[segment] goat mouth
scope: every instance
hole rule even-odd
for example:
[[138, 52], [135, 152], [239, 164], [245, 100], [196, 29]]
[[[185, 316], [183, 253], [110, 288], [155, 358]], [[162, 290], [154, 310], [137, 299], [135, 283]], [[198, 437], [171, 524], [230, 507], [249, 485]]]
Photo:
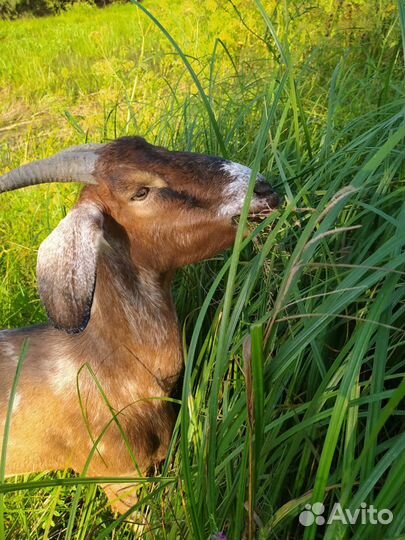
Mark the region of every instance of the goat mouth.
[[[253, 222], [260, 223], [272, 213], [277, 209], [268, 205], [266, 207], [254, 208], [249, 211], [248, 218], [248, 222]], [[240, 213], [236, 215], [232, 216], [231, 220], [233, 225], [238, 225], [240, 217]]]
[[264, 219], [269, 216], [272, 212], [278, 208], [280, 200], [276, 194], [272, 194], [272, 196], [266, 199], [260, 198], [253, 200], [251, 206], [249, 213], [249, 221], [260, 221]]
[[[248, 215], [249, 222], [261, 222], [279, 207], [280, 203], [279, 196], [274, 192], [266, 197], [262, 197], [255, 195], [254, 196], [251, 203]], [[241, 214], [234, 214], [231, 219], [233, 224], [237, 225]]]
[[270, 215], [274, 209], [269, 209], [269, 210], [257, 212], [249, 213], [249, 221], [252, 222], [256, 222], [258, 223], [262, 221]]
[[249, 213], [248, 218], [249, 216], [249, 221], [254, 222], [260, 222], [262, 221], [272, 213], [275, 209], [276, 208], [273, 208], [268, 205], [267, 207], [256, 211], [254, 210], [250, 212]]

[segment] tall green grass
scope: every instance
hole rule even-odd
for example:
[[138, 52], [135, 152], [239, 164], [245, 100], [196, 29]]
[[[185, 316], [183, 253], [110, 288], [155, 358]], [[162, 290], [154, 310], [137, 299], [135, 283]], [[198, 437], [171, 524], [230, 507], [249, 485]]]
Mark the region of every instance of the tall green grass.
[[[144, 483], [138, 509], [149, 517], [141, 538], [206, 539], [223, 530], [228, 538], [295, 539], [396, 539], [405, 538], [404, 416], [405, 330], [405, 104], [403, 55], [405, 24], [403, 1], [360, 5], [356, 13], [329, 16], [326, 2], [318, 2], [316, 10], [302, 13], [294, 1], [265, 3], [258, 0], [249, 7], [242, 2], [201, 6], [195, 2], [117, 6], [101, 11], [83, 7], [56, 18], [0, 24], [0, 36], [7, 36], [7, 46], [1, 54], [4, 131], [0, 131], [2, 169], [49, 154], [70, 143], [105, 140], [128, 133], [141, 133], [161, 145], [226, 155], [265, 173], [283, 196], [283, 207], [245, 235], [246, 205], [234, 250], [210, 262], [184, 269], [176, 278], [175, 297], [183, 329], [186, 366], [182, 390], [182, 405], [168, 458], [159, 477]], [[63, 473], [41, 474], [0, 484], [6, 538], [130, 539], [134, 534], [124, 518], [113, 518], [94, 480]], [[0, 197], [0, 319], [4, 327], [44, 320], [35, 290], [34, 261], [38, 244], [73, 204], [78, 192], [74, 187], [46, 186]], [[391, 524], [301, 526], [297, 517], [306, 504], [323, 501], [328, 512], [336, 501], [354, 511], [362, 502], [394, 512]]]

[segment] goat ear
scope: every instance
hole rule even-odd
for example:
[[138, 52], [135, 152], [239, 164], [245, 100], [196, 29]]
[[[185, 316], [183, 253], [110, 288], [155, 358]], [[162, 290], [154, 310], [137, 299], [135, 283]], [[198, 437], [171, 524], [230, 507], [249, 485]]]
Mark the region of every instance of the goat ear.
[[103, 233], [103, 214], [93, 203], [85, 203], [74, 208], [60, 223], [41, 245], [38, 253], [37, 274], [39, 293], [51, 321], [57, 329], [62, 329], [69, 333], [77, 333], [84, 330], [89, 320], [95, 287], [97, 258]]

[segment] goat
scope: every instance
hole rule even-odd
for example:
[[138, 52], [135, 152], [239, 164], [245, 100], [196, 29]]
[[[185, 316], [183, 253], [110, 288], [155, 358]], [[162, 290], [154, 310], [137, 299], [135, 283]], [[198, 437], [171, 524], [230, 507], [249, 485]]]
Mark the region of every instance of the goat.
[[[97, 477], [130, 477], [138, 473], [145, 475], [166, 456], [176, 416], [173, 406], [167, 399], [182, 376], [183, 358], [177, 316], [171, 293], [171, 283], [176, 269], [211, 257], [233, 245], [236, 229], [233, 218], [239, 215], [245, 199], [251, 173], [249, 168], [224, 159], [195, 153], [171, 151], [148, 143], [141, 137], [126, 137], [107, 144], [77, 146], [61, 152], [53, 157], [23, 166], [0, 177], [0, 193], [44, 182], [80, 182], [86, 184], [75, 206], [41, 245], [38, 253], [37, 276], [40, 296], [49, 317], [49, 324], [0, 332], [0, 438], [3, 439], [6, 410], [16, 366], [23, 343], [27, 341], [28, 347], [14, 404], [6, 464], [6, 476], [41, 471], [71, 469]], [[135, 502], [134, 485], [124, 483], [103, 485], [113, 510], [124, 514]], [[270, 211], [278, 206], [278, 196], [260, 174], [255, 187], [250, 209], [253, 214]], [[96, 440], [99, 444], [87, 468], [86, 462]]]

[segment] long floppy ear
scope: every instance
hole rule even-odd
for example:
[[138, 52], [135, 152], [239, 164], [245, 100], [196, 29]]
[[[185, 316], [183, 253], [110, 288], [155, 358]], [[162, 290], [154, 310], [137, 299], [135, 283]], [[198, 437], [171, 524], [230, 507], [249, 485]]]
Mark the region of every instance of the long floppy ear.
[[64, 330], [69, 333], [77, 333], [83, 331], [88, 323], [95, 289], [97, 258], [103, 232], [103, 214], [93, 203], [84, 203], [74, 208], [60, 223], [41, 245], [38, 252], [37, 273], [38, 285], [40, 296], [50, 319], [56, 328]]

